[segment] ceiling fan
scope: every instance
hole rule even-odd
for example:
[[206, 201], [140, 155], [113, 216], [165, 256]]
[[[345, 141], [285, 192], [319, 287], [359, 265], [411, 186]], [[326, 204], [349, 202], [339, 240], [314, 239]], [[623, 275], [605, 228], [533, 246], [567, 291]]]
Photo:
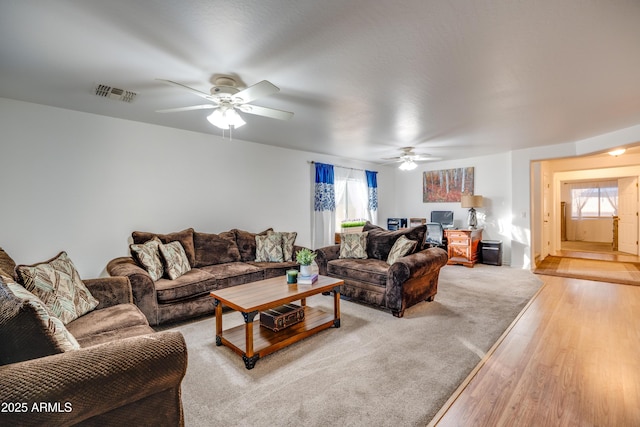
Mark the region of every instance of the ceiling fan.
[[217, 76], [214, 81], [214, 85], [211, 89], [209, 94], [170, 80], [160, 79], [156, 80], [187, 90], [211, 103], [205, 104], [159, 110], [156, 112], [165, 113], [212, 109], [212, 113], [206, 119], [215, 126], [222, 129], [238, 128], [246, 123], [237, 111], [245, 113], [283, 120], [288, 120], [294, 115], [290, 112], [249, 104], [255, 100], [278, 93], [280, 89], [271, 83], [265, 80], [243, 89], [239, 87], [238, 82], [231, 76]]
[[415, 147], [402, 147], [402, 153], [399, 157], [384, 158], [381, 160], [388, 160], [387, 164], [388, 163], [392, 163], [401, 162], [399, 169], [407, 171], [415, 169], [417, 166], [416, 162], [425, 161], [432, 161], [441, 160], [441, 158], [437, 157], [430, 156], [429, 154], [424, 154], [416, 153], [413, 151]]

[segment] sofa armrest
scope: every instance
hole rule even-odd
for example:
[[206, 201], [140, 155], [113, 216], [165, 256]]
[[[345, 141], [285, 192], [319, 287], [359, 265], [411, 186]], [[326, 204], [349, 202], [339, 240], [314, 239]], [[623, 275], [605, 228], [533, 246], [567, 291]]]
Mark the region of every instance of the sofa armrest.
[[388, 308], [397, 316], [401, 318], [406, 306], [410, 306], [423, 299], [434, 295], [437, 290], [437, 281], [440, 269], [448, 262], [447, 252], [440, 248], [429, 248], [413, 254], [399, 258], [389, 269], [386, 290], [386, 299]]
[[[148, 420], [151, 425], [182, 425], [183, 417], [180, 396], [180, 384], [186, 372], [187, 362], [187, 350], [183, 336], [179, 332], [165, 331], [116, 341], [59, 354], [7, 365], [0, 366], [0, 402], [11, 405], [12, 412], [2, 413], [3, 421], [10, 425], [72, 425], [123, 407], [142, 400], [147, 403], [156, 401], [156, 407], [139, 408], [146, 414], [154, 414], [154, 420]], [[160, 394], [169, 398], [145, 399]]]
[[397, 259], [390, 269], [388, 274], [393, 275], [399, 279], [403, 278], [406, 280], [412, 277], [424, 276], [440, 269], [447, 263], [448, 259], [447, 252], [440, 248], [435, 247], [426, 249], [420, 251]]
[[107, 265], [107, 272], [112, 276], [123, 276], [128, 278], [130, 282], [134, 302], [147, 318], [151, 326], [158, 325], [157, 312], [157, 299], [155, 285], [153, 281], [146, 270], [141, 267], [130, 257], [120, 257], [110, 261]]
[[130, 283], [127, 277], [114, 276], [116, 277], [106, 277], [82, 280], [87, 287], [94, 298], [98, 300], [99, 304], [95, 309], [100, 309], [122, 304], [133, 303], [133, 297]]
[[340, 245], [338, 244], [317, 249], [316, 252], [317, 256], [316, 261], [319, 270], [319, 274], [323, 275], [327, 275], [327, 265], [330, 260], [338, 259], [340, 252]]

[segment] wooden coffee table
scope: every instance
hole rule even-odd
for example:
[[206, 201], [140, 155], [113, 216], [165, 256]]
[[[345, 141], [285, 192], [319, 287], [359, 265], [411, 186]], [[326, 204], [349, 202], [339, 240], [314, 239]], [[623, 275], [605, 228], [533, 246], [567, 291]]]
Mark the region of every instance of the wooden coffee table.
[[[252, 369], [258, 359], [330, 327], [340, 328], [340, 287], [344, 281], [320, 275], [318, 281], [312, 285], [286, 284], [286, 276], [277, 277], [214, 291], [209, 294], [214, 298], [216, 318], [216, 345], [229, 347], [242, 357], [247, 369]], [[259, 312], [298, 300], [305, 311], [304, 320], [285, 329], [277, 332], [259, 326], [259, 318], [255, 318]], [[333, 292], [334, 306], [333, 314], [321, 308], [306, 306], [306, 298], [321, 293]], [[222, 331], [222, 309], [223, 305], [242, 313], [245, 324]]]

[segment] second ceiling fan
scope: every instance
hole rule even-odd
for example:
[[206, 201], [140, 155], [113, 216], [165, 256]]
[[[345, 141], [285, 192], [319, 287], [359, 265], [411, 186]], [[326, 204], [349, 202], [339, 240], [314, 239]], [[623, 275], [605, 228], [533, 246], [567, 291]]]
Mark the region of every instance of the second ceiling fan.
[[381, 160], [387, 160], [387, 163], [394, 163], [398, 162], [402, 164], [400, 164], [399, 169], [404, 170], [411, 170], [416, 168], [417, 166], [416, 162], [425, 161], [432, 161], [441, 160], [441, 158], [437, 157], [430, 156], [429, 154], [420, 154], [413, 151], [415, 147], [401, 147], [402, 153], [400, 156], [388, 158], [384, 158]]
[[245, 113], [282, 120], [287, 120], [294, 116], [292, 112], [285, 111], [251, 104], [252, 101], [277, 93], [280, 89], [271, 83], [265, 80], [243, 89], [239, 88], [237, 82], [232, 76], [218, 76], [214, 81], [214, 85], [211, 89], [209, 94], [179, 83], [170, 80], [158, 79], [160, 81], [187, 90], [196, 95], [209, 101], [211, 103], [159, 110], [156, 112], [165, 113], [212, 109], [212, 113], [206, 119], [215, 126], [222, 129], [231, 129], [238, 128], [246, 123], [237, 111]]

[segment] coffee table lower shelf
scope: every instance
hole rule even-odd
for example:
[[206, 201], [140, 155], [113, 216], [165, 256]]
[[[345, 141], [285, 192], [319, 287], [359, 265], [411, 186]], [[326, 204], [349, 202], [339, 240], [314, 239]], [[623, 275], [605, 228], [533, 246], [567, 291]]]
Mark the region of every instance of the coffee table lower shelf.
[[244, 358], [247, 369], [252, 369], [258, 359], [321, 331], [333, 327], [340, 327], [340, 319], [334, 319], [334, 312], [328, 312], [320, 308], [304, 306], [305, 314], [303, 321], [276, 332], [261, 326], [257, 316], [250, 327], [253, 331], [253, 357], [247, 357], [246, 341], [248, 324], [244, 324], [222, 331], [221, 335], [216, 337], [216, 346], [225, 345]]

